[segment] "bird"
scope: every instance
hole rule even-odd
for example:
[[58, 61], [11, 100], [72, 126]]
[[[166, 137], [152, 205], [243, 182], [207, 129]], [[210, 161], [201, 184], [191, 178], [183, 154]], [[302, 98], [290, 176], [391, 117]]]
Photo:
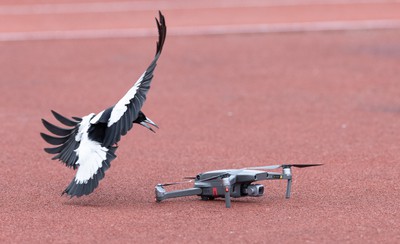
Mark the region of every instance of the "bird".
[[157, 124], [147, 117], [141, 110], [144, 103], [153, 78], [153, 74], [162, 51], [167, 32], [164, 15], [159, 10], [159, 19], [155, 18], [158, 30], [158, 39], [156, 47], [156, 53], [153, 60], [145, 71], [136, 82], [116, 104], [96, 114], [92, 113], [82, 117], [67, 117], [53, 110], [51, 112], [57, 121], [66, 127], [61, 127], [53, 124], [44, 119], [41, 120], [44, 126], [52, 135], [40, 133], [41, 137], [48, 143], [57, 147], [52, 147], [44, 148], [45, 152], [55, 155], [52, 159], [61, 161], [66, 166], [77, 170], [73, 179], [61, 195], [67, 194], [71, 198], [90, 194], [98, 187], [99, 181], [103, 179], [105, 175], [105, 171], [109, 169], [111, 163], [116, 157], [115, 153], [118, 147], [118, 143], [123, 135], [124, 137], [134, 124], [139, 124], [153, 132], [156, 131], [151, 127], [158, 128]]

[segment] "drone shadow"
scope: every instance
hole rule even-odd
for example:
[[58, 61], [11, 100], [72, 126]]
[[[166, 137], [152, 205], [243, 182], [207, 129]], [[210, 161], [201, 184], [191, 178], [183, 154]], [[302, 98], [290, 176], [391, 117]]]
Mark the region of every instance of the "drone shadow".
[[[203, 208], [210, 209], [211, 206], [215, 206], [215, 208], [221, 207], [225, 208], [225, 198], [219, 198], [212, 200], [203, 200], [199, 198], [187, 197], [189, 198], [183, 198], [169, 199], [164, 201], [160, 203], [154, 203], [161, 206], [170, 207], [175, 207], [183, 205], [193, 206], [195, 205], [199, 208]], [[253, 206], [255, 207], [260, 206], [267, 207], [271, 206], [274, 202], [273, 200], [267, 200], [259, 198], [231, 198], [231, 207], [233, 208], [237, 207], [239, 208]]]
[[[204, 207], [208, 208], [213, 205], [218, 206], [222, 205], [225, 206], [225, 198], [217, 198], [213, 200], [203, 200], [196, 196], [192, 196], [180, 198], [168, 199], [161, 202], [157, 203], [154, 198], [147, 195], [145, 197], [131, 192], [124, 192], [122, 191], [118, 193], [108, 194], [95, 194], [77, 198], [75, 197], [71, 198], [63, 196], [63, 200], [62, 205], [67, 206], [72, 206], [85, 208], [116, 208], [137, 207], [141, 208], [145, 206], [152, 207], [153, 205], [161, 208], [174, 206], [181, 205], [186, 205]], [[287, 201], [285, 198], [280, 195], [270, 195], [272, 196], [254, 197], [231, 198], [231, 207], [239, 206], [257, 206], [261, 205], [267, 207], [278, 204], [282, 204]]]

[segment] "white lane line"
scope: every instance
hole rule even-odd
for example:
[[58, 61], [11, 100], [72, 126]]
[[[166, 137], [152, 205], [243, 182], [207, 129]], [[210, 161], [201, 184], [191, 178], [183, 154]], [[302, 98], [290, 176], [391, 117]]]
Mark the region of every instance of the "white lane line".
[[[400, 29], [400, 20], [367, 20], [365, 21], [343, 21], [321, 22], [291, 23], [265, 24], [237, 25], [202, 26], [180, 27], [172, 27], [168, 29], [168, 35], [175, 36], [221, 35], [240, 34], [275, 33], [306, 32], [335, 31], [369, 30], [388, 29]], [[146, 37], [157, 36], [157, 32], [153, 28], [140, 29], [137, 28], [133, 29], [115, 29], [93, 30], [48, 31], [32, 32], [18, 32], [0, 33], [0, 42], [18, 41], [51, 40], [65, 40], [88, 39], [126, 38]]]
[[268, 1], [260, 0], [232, 0], [206, 1], [208, 0], [200, 1], [175, 0], [173, 1], [127, 1], [105, 2], [79, 3], [39, 4], [13, 5], [0, 5], [0, 15], [22, 15], [45, 14], [58, 14], [81, 13], [96, 13], [119, 12], [135, 11], [158, 10], [177, 10], [196, 9], [219, 8], [257, 7], [297, 6], [302, 5], [338, 5], [361, 4], [375, 4], [400, 3], [400, 0], [355, 0], [351, 1], [345, 0], [288, 0], [272, 0]]

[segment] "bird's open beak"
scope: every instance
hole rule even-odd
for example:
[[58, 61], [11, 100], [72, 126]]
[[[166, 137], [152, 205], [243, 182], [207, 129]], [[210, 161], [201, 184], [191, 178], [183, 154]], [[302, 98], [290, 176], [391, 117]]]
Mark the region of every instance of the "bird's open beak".
[[157, 129], [159, 128], [157, 124], [156, 124], [151, 120], [149, 118], [145, 118], [147, 119], [139, 123], [141, 124], [141, 125], [145, 127], [151, 131], [155, 133], [155, 132], [152, 127], [149, 126], [151, 125], [157, 128]]

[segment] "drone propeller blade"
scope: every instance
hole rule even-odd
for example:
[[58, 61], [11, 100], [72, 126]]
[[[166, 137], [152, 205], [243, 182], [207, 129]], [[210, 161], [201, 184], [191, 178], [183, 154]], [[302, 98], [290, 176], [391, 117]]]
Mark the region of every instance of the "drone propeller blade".
[[285, 166], [294, 167], [301, 168], [310, 167], [317, 166], [321, 166], [324, 164], [291, 164], [287, 165], [283, 165], [283, 167]]
[[254, 170], [268, 170], [277, 169], [281, 167], [283, 168], [288, 167], [292, 167], [303, 168], [307, 167], [320, 166], [324, 164], [283, 164], [281, 165], [277, 165], [265, 166], [261, 166], [245, 168], [245, 169]]
[[183, 177], [183, 179], [191, 179], [192, 180], [197, 178], [194, 176], [189, 176], [187, 177]]
[[189, 181], [176, 182], [161, 184], [158, 185], [160, 186], [164, 187], [162, 186], [168, 186], [181, 184], [193, 182], [193, 180], [187, 180]]
[[263, 166], [251, 167], [245, 168], [243, 169], [254, 170], [269, 170], [276, 169], [282, 167], [282, 165], [272, 165], [268, 166]]

